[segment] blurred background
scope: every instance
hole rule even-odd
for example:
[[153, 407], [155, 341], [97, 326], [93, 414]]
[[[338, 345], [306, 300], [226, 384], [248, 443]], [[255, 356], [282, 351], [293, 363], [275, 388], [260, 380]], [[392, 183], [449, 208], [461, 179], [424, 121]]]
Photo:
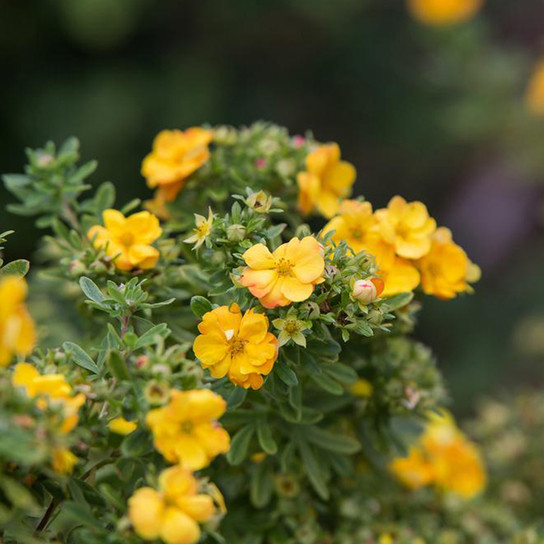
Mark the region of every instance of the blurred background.
[[[432, 347], [447, 377], [457, 413], [471, 411], [475, 397], [526, 384], [538, 385], [544, 383], [544, 194], [544, 69], [538, 66], [544, 43], [544, 3], [540, 0], [452, 0], [194, 0], [0, 0], [0, 172], [19, 172], [25, 160], [23, 149], [75, 135], [81, 139], [84, 159], [98, 158], [100, 166], [92, 181], [112, 180], [117, 186], [121, 202], [150, 194], [138, 170], [155, 134], [163, 128], [182, 128], [201, 123], [241, 125], [261, 119], [287, 126], [294, 135], [311, 128], [319, 141], [338, 141], [345, 158], [356, 165], [358, 173], [356, 194], [363, 194], [377, 207], [383, 207], [394, 193], [424, 201], [439, 223], [452, 227], [457, 241], [484, 270], [476, 294], [445, 303], [427, 298], [417, 335]], [[16, 229], [7, 249], [7, 259], [32, 256], [39, 234], [30, 221], [5, 213], [7, 194], [0, 188], [0, 230]]]

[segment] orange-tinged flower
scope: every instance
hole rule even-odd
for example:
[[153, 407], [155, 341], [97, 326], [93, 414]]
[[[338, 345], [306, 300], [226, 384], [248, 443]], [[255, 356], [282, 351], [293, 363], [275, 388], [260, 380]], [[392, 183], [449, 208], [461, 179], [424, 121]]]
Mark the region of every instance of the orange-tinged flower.
[[35, 343], [35, 328], [34, 323], [27, 310], [24, 303], [27, 292], [27, 285], [24, 279], [13, 276], [8, 276], [0, 280], [0, 366], [5, 366], [10, 363], [14, 355], [23, 356], [31, 352]]
[[121, 270], [130, 270], [134, 268], [149, 269], [154, 267], [159, 257], [159, 251], [151, 245], [155, 241], [161, 236], [162, 230], [156, 217], [147, 211], [141, 211], [126, 218], [120, 211], [109, 209], [103, 212], [104, 227], [99, 225], [93, 226], [88, 233], [88, 237], [92, 242], [95, 248], [104, 248], [108, 256], [115, 259], [115, 265]]
[[540, 61], [537, 65], [529, 83], [526, 94], [526, 103], [530, 111], [534, 114], [539, 116], [544, 115], [544, 61]]
[[228, 451], [230, 442], [229, 435], [216, 421], [226, 411], [226, 403], [222, 397], [207, 389], [199, 390], [181, 391], [173, 389], [171, 393], [171, 399], [168, 405], [150, 411], [147, 416], [146, 421], [153, 434], [155, 447], [170, 463], [178, 463], [192, 470], [198, 470], [208, 466], [212, 459], [218, 455]]
[[264, 244], [256, 244], [244, 253], [243, 258], [248, 266], [240, 278], [241, 285], [248, 287], [251, 293], [258, 298], [264, 307], [271, 308], [288, 305], [292, 302], [300, 302], [309, 298], [312, 294], [316, 285], [323, 281], [324, 264], [323, 249], [317, 240], [310, 235], [300, 240], [295, 237], [287, 243], [283, 244], [272, 253]]
[[458, 293], [472, 291], [468, 281], [477, 281], [480, 275], [479, 268], [469, 260], [464, 250], [453, 242], [451, 231], [443, 227], [437, 230], [433, 237], [430, 252], [418, 261], [417, 265], [421, 273], [421, 285], [426, 294], [433, 295], [443, 299], [450, 299], [455, 297]]
[[458, 429], [452, 416], [444, 411], [439, 414], [430, 414], [428, 422], [422, 435], [416, 445], [412, 447], [407, 458], [398, 458], [391, 463], [390, 467], [399, 480], [409, 487], [415, 489], [431, 484], [442, 490], [454, 492], [460, 496], [468, 499], [480, 493], [485, 487], [487, 478], [484, 463], [476, 446]]
[[210, 158], [209, 145], [213, 137], [213, 132], [199, 127], [193, 127], [184, 131], [178, 130], [163, 130], [154, 139], [152, 152], [145, 157], [142, 164], [142, 175], [146, 178], [148, 186], [152, 188], [158, 187], [157, 195], [162, 202], [174, 200], [185, 183], [185, 179], [201, 167]]
[[439, 26], [458, 23], [469, 19], [479, 11], [483, 4], [483, 0], [408, 0], [408, 8], [414, 18], [426, 24]]
[[387, 208], [375, 211], [375, 215], [378, 222], [380, 235], [383, 240], [394, 247], [396, 254], [400, 257], [411, 259], [418, 259], [429, 252], [431, 245], [431, 238], [436, 229], [436, 221], [430, 217], [424, 204], [420, 202], [407, 203], [405, 199], [399, 196], [395, 196], [390, 201]]
[[300, 210], [304, 215], [308, 215], [315, 209], [324, 216], [328, 218], [332, 217], [338, 210], [341, 200], [349, 195], [356, 177], [356, 171], [353, 165], [345, 161], [340, 161], [340, 150], [336, 142], [320, 146], [306, 156], [306, 171], [298, 173], [297, 180], [299, 188], [299, 198], [298, 205]]
[[206, 313], [198, 327], [201, 334], [196, 338], [193, 347], [196, 356], [204, 368], [208, 368], [212, 376], [216, 378], [221, 378], [227, 375], [234, 384], [247, 388], [258, 389], [263, 385], [263, 377], [270, 373], [276, 360], [278, 352], [278, 340], [272, 333], [268, 332], [269, 322], [265, 315], [256, 313], [252, 308], [243, 315], [237, 303], [230, 306], [222, 306]]
[[45, 409], [48, 403], [62, 406], [63, 418], [60, 427], [61, 431], [67, 433], [71, 431], [76, 425], [78, 421], [78, 412], [85, 400], [85, 396], [81, 393], [73, 395], [73, 390], [63, 374], [49, 374], [41, 375], [35, 367], [28, 363], [20, 363], [15, 366], [12, 378], [12, 382], [15, 387], [23, 387], [27, 395], [32, 398], [38, 397], [38, 408]]
[[212, 497], [199, 491], [199, 483], [191, 472], [180, 466], [176, 466], [163, 471], [159, 478], [159, 491], [149, 487], [139, 488], [129, 500], [129, 518], [137, 534], [145, 540], [155, 540], [159, 538], [168, 544], [194, 544], [200, 539], [201, 532], [199, 523], [207, 521], [217, 513]]

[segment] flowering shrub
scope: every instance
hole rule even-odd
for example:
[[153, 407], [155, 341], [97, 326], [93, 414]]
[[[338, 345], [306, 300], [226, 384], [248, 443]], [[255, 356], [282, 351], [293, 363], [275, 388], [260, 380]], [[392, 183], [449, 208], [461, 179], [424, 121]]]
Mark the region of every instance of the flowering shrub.
[[[46, 283], [49, 297], [79, 309], [81, 334], [50, 348], [54, 323], [38, 324], [38, 340], [24, 302], [28, 262], [7, 263], [0, 271], [0, 352], [3, 369], [0, 375], [0, 520], [4, 542], [128, 543], [148, 540], [177, 544], [198, 542], [275, 543], [376, 542], [368, 505], [375, 483], [364, 483], [369, 474], [388, 492], [404, 493], [391, 472], [424, 494], [450, 492], [461, 504], [483, 490], [486, 473], [476, 447], [449, 420], [430, 415], [445, 403], [444, 387], [429, 350], [410, 337], [423, 293], [447, 299], [469, 291], [479, 272], [445, 227], [438, 227], [423, 204], [394, 197], [386, 208], [375, 210], [363, 199], [347, 200], [356, 176], [354, 166], [341, 160], [338, 144], [319, 144], [310, 135], [293, 137], [277, 126], [259, 123], [247, 128], [200, 128], [160, 133], [141, 170], [155, 196], [138, 211], [139, 200], [116, 208], [114, 185], [103, 182], [90, 197], [83, 198], [95, 162], [80, 165], [76, 140], [29, 151], [25, 173], [4, 176], [5, 185], [20, 202], [7, 206], [12, 212], [36, 217], [38, 227], [49, 229], [41, 249], [48, 280], [30, 281], [30, 292]], [[304, 219], [315, 211], [331, 221], [313, 233]], [[428, 424], [418, 443], [413, 431]], [[379, 542], [393, 542], [386, 531]]]

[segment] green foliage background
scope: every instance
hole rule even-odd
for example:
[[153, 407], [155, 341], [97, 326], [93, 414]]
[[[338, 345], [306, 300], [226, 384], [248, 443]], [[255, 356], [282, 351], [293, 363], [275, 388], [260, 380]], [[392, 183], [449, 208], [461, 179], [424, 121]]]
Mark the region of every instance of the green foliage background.
[[[544, 302], [541, 181], [544, 177], [544, 120], [529, 117], [522, 102], [526, 85], [540, 52], [544, 30], [544, 6], [538, 0], [491, 0], [475, 21], [445, 29], [427, 28], [410, 19], [402, 2], [377, 0], [239, 0], [233, 3], [222, 0], [0, 0], [0, 171], [21, 171], [23, 146], [39, 147], [48, 139], [59, 141], [74, 133], [82, 140], [84, 159], [99, 158], [100, 166], [92, 181], [110, 180], [116, 184], [120, 201], [150, 195], [139, 173], [140, 161], [150, 147], [153, 136], [162, 128], [182, 128], [203, 122], [241, 124], [264, 118], [289, 127], [294, 134], [311, 128], [321, 141], [335, 140], [359, 172], [356, 191], [380, 207], [395, 193], [426, 202], [438, 222], [453, 227], [457, 240], [483, 268], [484, 277], [475, 294], [446, 304], [427, 300], [418, 335], [433, 347], [444, 370], [458, 410], [469, 410], [476, 395], [521, 383], [543, 381], [538, 361], [543, 352], [541, 307]], [[1, 213], [0, 230], [16, 229], [6, 260], [32, 255], [37, 234], [30, 221]], [[49, 306], [34, 300], [35, 312], [47, 314]], [[9, 196], [0, 188], [1, 209]]]

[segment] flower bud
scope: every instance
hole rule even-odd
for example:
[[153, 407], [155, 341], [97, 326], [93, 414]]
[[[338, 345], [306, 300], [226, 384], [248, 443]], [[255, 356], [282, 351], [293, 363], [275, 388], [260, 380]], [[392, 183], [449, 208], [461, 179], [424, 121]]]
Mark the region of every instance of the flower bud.
[[247, 206], [251, 208], [255, 211], [259, 213], [268, 213], [271, 207], [272, 203], [272, 196], [268, 195], [263, 191], [250, 194], [247, 198], [246, 201]]
[[229, 241], [235, 242], [239, 242], [245, 239], [246, 229], [243, 225], [237, 224], [232, 224], [227, 229], [227, 237]]
[[384, 281], [376, 277], [368, 279], [355, 281], [352, 291], [353, 297], [363, 304], [369, 304], [375, 301], [383, 291], [384, 287]]
[[167, 403], [170, 397], [170, 389], [169, 385], [165, 382], [161, 382], [156, 380], [151, 380], [147, 385], [144, 391], [144, 395], [148, 403], [153, 406], [158, 406]]
[[70, 267], [70, 272], [73, 277], [79, 277], [86, 273], [86, 268], [85, 264], [81, 261], [77, 259], [76, 259], [71, 262]]

